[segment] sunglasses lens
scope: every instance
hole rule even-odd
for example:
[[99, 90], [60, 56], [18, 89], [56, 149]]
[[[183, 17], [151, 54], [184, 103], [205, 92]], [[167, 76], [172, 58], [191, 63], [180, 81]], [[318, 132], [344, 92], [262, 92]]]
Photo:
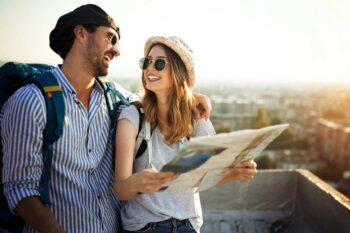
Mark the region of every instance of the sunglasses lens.
[[111, 40], [112, 45], [115, 45], [117, 42], [117, 36], [115, 35], [114, 34]]
[[139, 61], [139, 65], [142, 70], [146, 69], [149, 65], [149, 59], [145, 58], [141, 58]]
[[155, 62], [155, 66], [156, 70], [160, 71], [163, 70], [166, 64], [166, 61], [162, 59], [157, 59]]

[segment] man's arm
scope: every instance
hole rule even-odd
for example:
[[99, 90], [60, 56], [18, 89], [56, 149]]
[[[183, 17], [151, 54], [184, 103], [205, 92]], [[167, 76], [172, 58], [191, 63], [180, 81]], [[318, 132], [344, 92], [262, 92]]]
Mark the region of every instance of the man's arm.
[[38, 197], [40, 194], [40, 180], [43, 167], [42, 148], [43, 142], [42, 133], [46, 123], [46, 109], [44, 99], [39, 89], [34, 86], [30, 86], [21, 89], [14, 94], [3, 107], [4, 110], [1, 122], [1, 131], [3, 150], [3, 175], [4, 193], [7, 199], [10, 209], [21, 217], [29, 224], [41, 232], [64, 232], [59, 226], [49, 208], [42, 204]]
[[212, 108], [210, 100], [208, 97], [208, 96], [198, 93], [193, 93], [193, 94], [195, 98], [196, 103], [195, 103], [197, 108], [198, 114], [200, 118], [205, 118], [206, 120], [209, 118]]

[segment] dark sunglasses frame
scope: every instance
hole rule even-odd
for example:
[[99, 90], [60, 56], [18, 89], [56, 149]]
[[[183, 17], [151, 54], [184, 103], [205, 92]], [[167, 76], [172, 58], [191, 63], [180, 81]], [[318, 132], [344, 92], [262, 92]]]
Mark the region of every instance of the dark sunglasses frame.
[[[120, 40], [119, 35], [109, 31], [106, 31], [106, 36], [113, 46], [115, 46], [119, 41]], [[83, 25], [86, 30], [90, 33], [94, 33], [100, 25], [94, 24], [85, 24]]]
[[157, 71], [162, 71], [169, 62], [162, 58], [158, 58], [155, 60], [150, 59], [146, 57], [139, 59], [139, 65], [142, 70], [143, 70], [147, 69], [154, 61], [154, 66]]
[[110, 41], [113, 46], [116, 45], [119, 40], [117, 35], [111, 32], [107, 32], [107, 33], [106, 37], [107, 36], [109, 41]]
[[111, 42], [113, 46], [119, 41], [117, 35], [115, 34], [114, 33], [111, 39]]

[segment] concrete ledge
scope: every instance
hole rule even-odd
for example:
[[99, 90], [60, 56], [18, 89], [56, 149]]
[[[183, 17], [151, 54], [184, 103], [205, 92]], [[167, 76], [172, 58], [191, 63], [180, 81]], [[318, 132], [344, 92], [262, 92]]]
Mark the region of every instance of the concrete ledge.
[[295, 233], [332, 232], [343, 233], [350, 232], [350, 200], [310, 172], [305, 170], [261, 170], [256, 177], [251, 183], [247, 183], [236, 182], [220, 187], [211, 189], [201, 193], [201, 197], [204, 216], [204, 224], [202, 228], [202, 232], [227, 232], [248, 233], [252, 232], [259, 233], [284, 232]]

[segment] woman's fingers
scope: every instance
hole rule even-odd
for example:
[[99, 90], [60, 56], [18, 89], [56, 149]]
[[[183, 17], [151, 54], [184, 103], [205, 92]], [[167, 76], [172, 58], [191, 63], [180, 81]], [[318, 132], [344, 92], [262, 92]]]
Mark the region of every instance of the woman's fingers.
[[148, 169], [147, 169], [139, 173], [139, 180], [140, 191], [144, 193], [152, 193], [159, 190], [160, 187], [164, 184], [176, 178], [175, 174], [171, 172], [159, 172], [154, 170]]
[[231, 170], [231, 175], [237, 179], [242, 181], [247, 182], [253, 179], [257, 173], [256, 164], [254, 161], [250, 160], [251, 161], [242, 162], [238, 164], [235, 165]]
[[240, 180], [244, 182], [248, 182], [252, 180], [253, 179], [255, 175], [242, 175], [240, 179]]
[[249, 160], [249, 161], [240, 162], [235, 164], [231, 167], [229, 171], [218, 183], [220, 185], [237, 180], [239, 180], [243, 182], [248, 182], [252, 180], [255, 176], [257, 173], [256, 164], [253, 160]]
[[256, 162], [252, 160], [250, 160], [246, 161], [238, 162], [238, 163], [233, 166], [235, 167], [250, 168], [256, 169], [257, 167], [257, 166]]

